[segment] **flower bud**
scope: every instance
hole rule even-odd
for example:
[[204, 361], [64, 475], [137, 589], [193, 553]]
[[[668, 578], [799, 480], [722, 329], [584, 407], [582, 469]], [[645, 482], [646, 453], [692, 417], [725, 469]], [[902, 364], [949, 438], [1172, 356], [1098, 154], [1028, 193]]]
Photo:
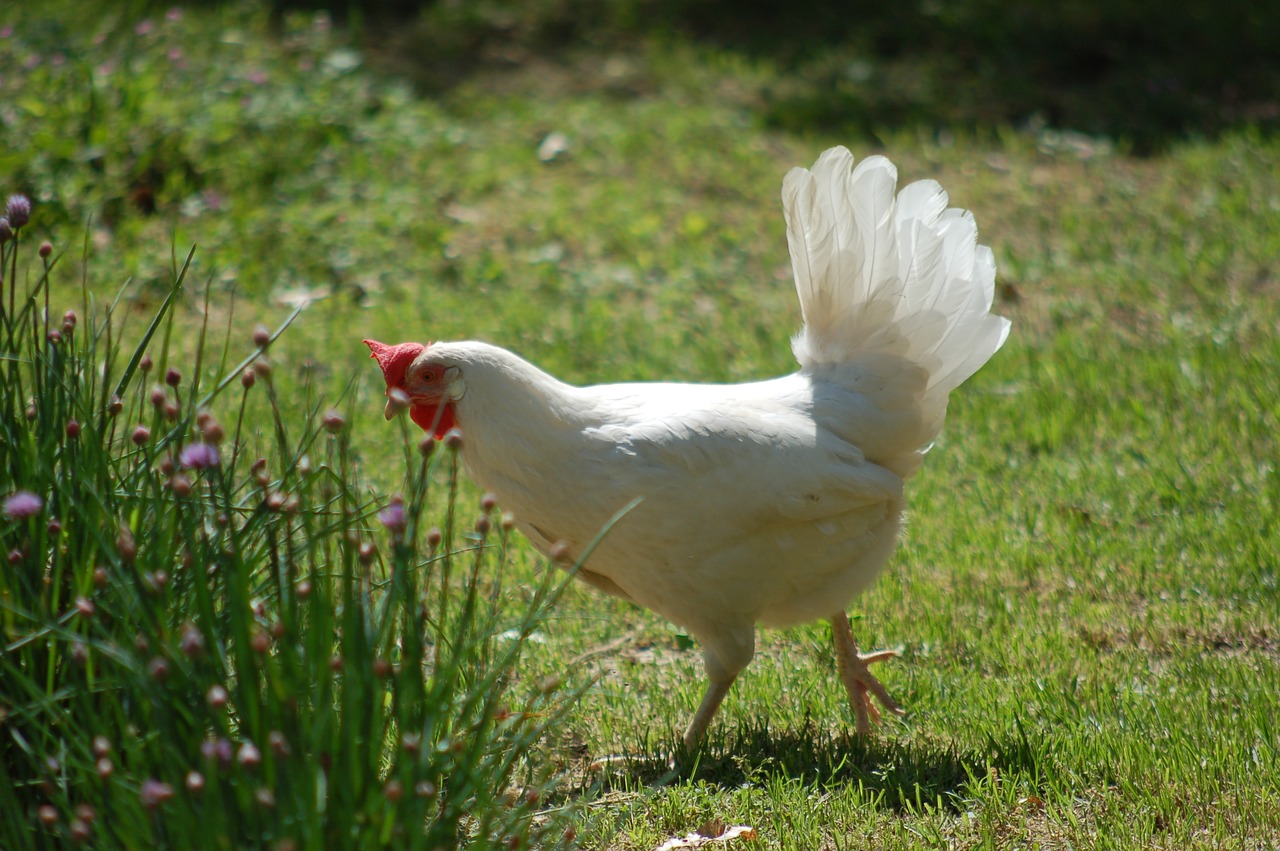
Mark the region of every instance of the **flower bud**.
[[149, 399], [152, 405], [158, 408], [163, 406], [167, 400], [167, 395], [163, 386], [158, 385], [154, 385], [149, 392]]
[[173, 476], [169, 481], [169, 485], [173, 493], [177, 496], [182, 497], [186, 497], [190, 495], [192, 488], [192, 483], [189, 477], [180, 473]]
[[455, 451], [460, 450], [463, 446], [463, 433], [458, 429], [454, 428], [449, 430], [444, 437], [444, 442], [449, 449]]
[[106, 757], [101, 757], [96, 761], [95, 768], [99, 776], [104, 780], [110, 778], [114, 772], [114, 766], [111, 760]]
[[181, 382], [181, 375], [180, 371], [173, 367], [169, 367], [166, 371], [165, 378], [165, 383], [172, 387], [177, 387]]
[[76, 419], [69, 419], [66, 425], [66, 431], [67, 437], [74, 440], [80, 436], [81, 431], [81, 427], [79, 423]]
[[50, 329], [47, 336], [49, 343], [56, 346], [62, 341], [62, 333], [56, 329]]
[[391, 779], [384, 786], [384, 797], [391, 803], [397, 803], [403, 795], [403, 785], [399, 780]]
[[78, 319], [77, 314], [71, 309], [65, 311], [63, 319], [63, 329], [64, 333], [70, 333], [77, 325]]
[[228, 701], [229, 697], [228, 693], [223, 686], [216, 684], [211, 686], [206, 695], [206, 701], [212, 708], [219, 709], [225, 707]]
[[40, 806], [37, 811], [39, 820], [47, 827], [52, 827], [58, 822], [58, 812], [56, 808], [51, 805], [46, 804]]
[[73, 841], [82, 844], [87, 842], [91, 836], [92, 832], [89, 824], [81, 819], [78, 818], [71, 821], [68, 828], [69, 834]]
[[204, 790], [205, 784], [205, 780], [202, 774], [194, 770], [188, 772], [184, 780], [185, 785], [188, 791], [193, 794], [199, 794]]
[[123, 406], [121, 398], [114, 393], [110, 398], [108, 403], [107, 410], [108, 415], [115, 416], [122, 412]]
[[52, 253], [53, 247], [49, 241], [43, 241], [38, 248], [38, 254], [43, 259], [47, 259]]
[[253, 387], [256, 382], [256, 375], [251, 368], [246, 368], [241, 374], [240, 380], [242, 385], [246, 390]]
[[268, 736], [268, 743], [273, 754], [277, 757], [283, 757], [288, 756], [290, 752], [290, 748], [287, 740], [283, 733], [279, 731], [271, 731]]
[[149, 353], [144, 353], [139, 362], [138, 368], [144, 373], [149, 373], [153, 366], [153, 360]]
[[148, 664], [147, 668], [149, 676], [158, 681], [164, 681], [169, 676], [169, 663], [162, 657], [154, 657]]
[[225, 431], [222, 425], [216, 420], [212, 420], [202, 428], [202, 435], [205, 442], [211, 445], [219, 445], [225, 438]]
[[262, 760], [261, 754], [252, 742], [246, 741], [241, 746], [237, 754], [236, 758], [240, 765], [247, 768], [253, 768], [260, 764]]
[[194, 658], [203, 655], [205, 648], [205, 641], [202, 633], [194, 624], [188, 623], [183, 627], [179, 645], [181, 650], [187, 657]]
[[76, 597], [74, 605], [77, 615], [85, 619], [91, 619], [95, 613], [96, 607], [92, 600], [82, 596]]
[[150, 437], [150, 429], [143, 425], [137, 425], [134, 430], [131, 437], [132, 442], [136, 445], [141, 446], [148, 442]]
[[111, 746], [109, 741], [105, 736], [99, 735], [94, 737], [92, 744], [92, 748], [94, 755], [100, 757], [105, 756], [111, 752]]
[[22, 228], [29, 222], [32, 207], [29, 199], [24, 195], [16, 194], [9, 197], [7, 202], [6, 213], [9, 225], [15, 230]]
[[264, 324], [258, 324], [253, 331], [252, 337], [254, 344], [260, 348], [265, 348], [271, 341], [271, 332]]
[[265, 357], [255, 360], [252, 367], [255, 374], [260, 378], [267, 380], [271, 379], [272, 367]]
[[7, 217], [0, 217], [0, 244], [3, 244], [13, 238], [13, 230]]
[[338, 410], [330, 409], [324, 415], [322, 421], [322, 426], [328, 431], [333, 434], [337, 434], [345, 428], [346, 420]]

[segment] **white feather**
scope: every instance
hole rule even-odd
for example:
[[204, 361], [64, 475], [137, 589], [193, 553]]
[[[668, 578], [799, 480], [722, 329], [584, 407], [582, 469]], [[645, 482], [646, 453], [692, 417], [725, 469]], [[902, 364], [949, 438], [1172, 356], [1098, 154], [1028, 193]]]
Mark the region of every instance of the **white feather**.
[[785, 181], [782, 196], [792, 263], [805, 326], [793, 341], [793, 351], [802, 367], [871, 364], [875, 355], [900, 358], [923, 369], [927, 376], [919, 396], [920, 428], [901, 449], [907, 455], [926, 449], [941, 427], [949, 393], [981, 367], [1002, 345], [1010, 328], [1007, 320], [990, 314], [994, 293], [995, 266], [991, 250], [977, 244], [977, 224], [969, 212], [947, 207], [948, 195], [936, 181], [924, 180], [908, 185], [895, 197], [896, 169], [885, 157], [871, 156], [855, 166], [853, 156], [845, 148], [834, 148], [821, 154], [811, 171], [793, 169]]

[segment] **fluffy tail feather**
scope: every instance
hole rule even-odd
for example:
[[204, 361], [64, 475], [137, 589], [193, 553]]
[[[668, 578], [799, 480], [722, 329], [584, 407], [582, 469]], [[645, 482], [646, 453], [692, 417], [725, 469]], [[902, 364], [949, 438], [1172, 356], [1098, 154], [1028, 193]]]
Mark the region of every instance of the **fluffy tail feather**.
[[853, 168], [854, 158], [846, 148], [838, 147], [822, 153], [811, 171], [796, 167], [787, 174], [782, 192], [793, 271], [805, 325], [793, 341], [793, 350], [802, 367], [816, 369], [825, 365], [908, 361], [929, 374], [920, 404], [922, 445], [932, 441], [942, 426], [949, 392], [978, 370], [1004, 343], [1010, 328], [1009, 320], [990, 314], [994, 293], [995, 265], [991, 249], [977, 244], [977, 225], [970, 212], [947, 207], [948, 196], [937, 182], [925, 179], [908, 185], [894, 198], [898, 172], [890, 161], [880, 156], [869, 157]]

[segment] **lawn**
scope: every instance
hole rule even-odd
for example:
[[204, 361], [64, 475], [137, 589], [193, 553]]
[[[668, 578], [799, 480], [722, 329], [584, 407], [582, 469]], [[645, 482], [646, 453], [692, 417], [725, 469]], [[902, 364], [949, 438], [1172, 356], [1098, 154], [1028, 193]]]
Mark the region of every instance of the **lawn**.
[[[755, 828], [729, 847], [787, 849], [959, 847], [1258, 848], [1280, 845], [1280, 471], [1280, 143], [1244, 109], [1219, 122], [1114, 138], [1035, 120], [925, 107], [839, 122], [800, 119], [813, 93], [787, 58], [665, 32], [551, 52], [517, 23], [507, 52], [441, 80], [413, 75], [410, 47], [308, 12], [272, 16], [233, 6], [80, 15], [70, 2], [0, 12], [0, 195], [27, 193], [35, 209], [14, 268], [20, 288], [43, 280], [36, 245], [50, 241], [49, 314], [112, 305], [126, 356], [143, 336], [194, 246], [181, 290], [148, 348], [209, 387], [255, 350], [254, 327], [290, 325], [269, 345], [270, 375], [242, 404], [236, 383], [208, 404], [244, 449], [226, 462], [248, 483], [258, 453], [322, 457], [345, 481], [334, 493], [281, 465], [280, 488], [340, 509], [384, 551], [364, 586], [333, 581], [305, 609], [303, 639], [252, 679], [269, 696], [272, 676], [326, 678], [334, 629], [348, 641], [357, 609], [376, 619], [415, 594], [403, 571], [439, 562], [425, 530], [451, 526], [449, 452], [417, 463], [417, 437], [382, 422], [382, 383], [360, 340], [481, 339], [504, 345], [572, 383], [631, 380], [744, 381], [792, 370], [789, 337], [799, 326], [778, 193], [784, 173], [834, 144], [892, 157], [904, 181], [932, 176], [975, 216], [1000, 269], [996, 310], [1014, 322], [1008, 344], [951, 399], [947, 427], [910, 489], [907, 534], [879, 582], [849, 608], [861, 646], [901, 649], [878, 673], [908, 714], [856, 740], [825, 624], [760, 633], [757, 656], [725, 702], [703, 750], [665, 764], [702, 692], [701, 654], [687, 637], [655, 615], [573, 584], [548, 606], [547, 567], [517, 535], [472, 578], [444, 573], [442, 588], [469, 588], [487, 613], [473, 640], [486, 665], [458, 693], [502, 678], [513, 699], [551, 702], [534, 736], [491, 724], [495, 706], [474, 723], [522, 753], [503, 784], [542, 784], [517, 817], [566, 819], [583, 848], [646, 850], [715, 822]], [[248, 824], [282, 848], [406, 842], [433, 809], [400, 809], [395, 759], [352, 755], [344, 767], [400, 820], [341, 820], [287, 784], [229, 771], [214, 811], [254, 813], [200, 823], [172, 754], [222, 729], [196, 712], [172, 736], [174, 752], [140, 746], [128, 793], [157, 770], [177, 789], [98, 834], [102, 848], [157, 843], [219, 848]], [[96, 764], [52, 745], [77, 733], [35, 720], [47, 703], [78, 699], [41, 681], [29, 626], [6, 588], [0, 735], [16, 791], [0, 795], [5, 844], [45, 848], [75, 841], [77, 772], [26, 766]], [[424, 722], [407, 703], [428, 698], [400, 664], [391, 683], [355, 677], [313, 695], [315, 727], [388, 713], [384, 732]], [[186, 623], [225, 624], [233, 652], [254, 639], [251, 618], [207, 618], [197, 592], [148, 597], [176, 648]], [[285, 612], [296, 592], [273, 584], [267, 543], [238, 563], [257, 600]], [[360, 563], [358, 543], [314, 544], [330, 527], [289, 525], [307, 564]], [[382, 514], [395, 491], [427, 500], [405, 543]], [[265, 759], [316, 773], [327, 756], [299, 741]], [[21, 489], [20, 445], [7, 437], [0, 493]], [[456, 500], [470, 524], [480, 496], [463, 477]], [[293, 718], [287, 697], [262, 697], [268, 717]], [[329, 407], [343, 414], [341, 441], [319, 425]], [[566, 840], [560, 828], [520, 840], [538, 848]], [[553, 697], [536, 685], [568, 670], [574, 676]], [[248, 717], [221, 721], [230, 740], [257, 723]], [[126, 401], [147, 418], [145, 378]], [[98, 825], [109, 821], [111, 795], [96, 791]], [[527, 641], [501, 655], [531, 610]], [[235, 677], [259, 664], [244, 655], [227, 664]], [[886, 85], [905, 86], [901, 62], [885, 70]], [[108, 698], [126, 739], [129, 708]], [[6, 548], [28, 528], [6, 519]], [[390, 629], [413, 633], [410, 605]], [[62, 629], [70, 596], [48, 609]], [[474, 801], [502, 808], [502, 787]], [[358, 689], [397, 696], [359, 704]], [[373, 798], [355, 796], [352, 808], [374, 814]], [[209, 688], [198, 664], [182, 677]]]

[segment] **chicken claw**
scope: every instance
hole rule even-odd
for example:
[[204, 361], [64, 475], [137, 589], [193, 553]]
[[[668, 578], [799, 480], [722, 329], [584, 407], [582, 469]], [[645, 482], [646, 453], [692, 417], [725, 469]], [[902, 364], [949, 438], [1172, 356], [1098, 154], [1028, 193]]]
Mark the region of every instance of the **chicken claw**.
[[836, 653], [838, 671], [848, 693], [850, 704], [855, 714], [857, 735], [868, 735], [873, 724], [881, 720], [881, 709], [873, 702], [872, 697], [891, 714], [901, 716], [906, 713], [870, 671], [869, 665], [898, 656], [897, 650], [884, 650], [862, 655], [858, 651], [847, 615], [841, 612], [831, 618], [832, 630]]

